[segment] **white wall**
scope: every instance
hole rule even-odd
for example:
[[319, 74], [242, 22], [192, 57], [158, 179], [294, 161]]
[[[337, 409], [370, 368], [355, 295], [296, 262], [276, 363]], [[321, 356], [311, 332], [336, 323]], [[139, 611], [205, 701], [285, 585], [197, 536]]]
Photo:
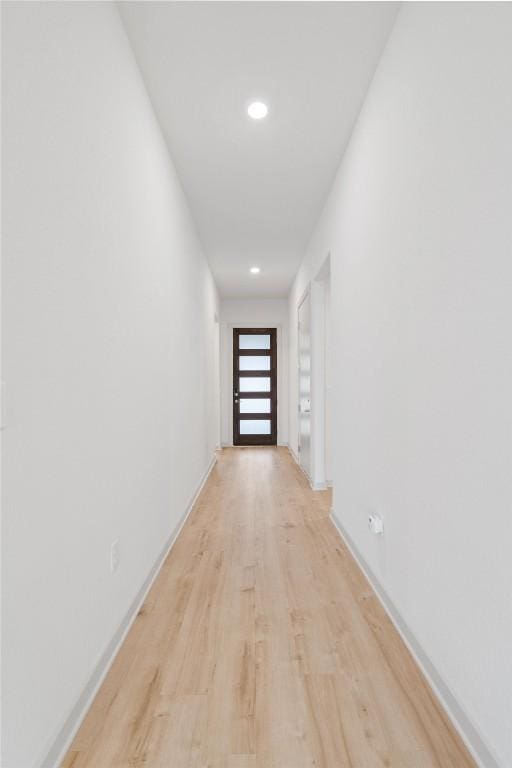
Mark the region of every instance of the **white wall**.
[[[40, 765], [196, 489], [211, 460], [216, 435], [208, 410], [208, 394], [215, 385], [214, 366], [216, 291], [178, 181], [148, 99], [115, 5], [99, 3], [11, 3], [3, 5], [3, 135], [4, 169], [3, 360], [7, 391], [3, 467], [4, 579], [4, 739], [3, 768], [33, 768]], [[120, 542], [120, 566], [114, 576], [109, 573], [109, 546], [116, 537]]]
[[288, 305], [287, 299], [223, 299], [221, 303], [220, 312], [221, 332], [221, 440], [223, 445], [233, 445], [232, 418], [232, 329], [238, 327], [277, 327], [278, 431], [277, 439], [279, 445], [286, 445], [288, 440]]
[[[512, 765], [512, 559], [510, 549], [512, 529], [512, 366], [511, 343], [512, 315], [512, 5], [487, 3], [412, 3], [403, 5], [290, 297], [290, 441], [296, 446], [296, 308], [298, 298], [330, 250], [332, 291], [333, 403], [335, 514], [481, 738], [503, 767]], [[379, 510], [386, 520], [383, 540], [372, 539], [366, 523], [368, 510]]]

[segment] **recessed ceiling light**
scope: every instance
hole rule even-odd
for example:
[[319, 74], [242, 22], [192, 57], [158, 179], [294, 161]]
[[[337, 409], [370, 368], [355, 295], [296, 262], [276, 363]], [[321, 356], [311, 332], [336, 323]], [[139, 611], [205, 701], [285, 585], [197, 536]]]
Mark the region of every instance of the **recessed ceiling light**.
[[252, 119], [259, 120], [265, 118], [268, 113], [268, 108], [266, 104], [262, 102], [256, 101], [249, 105], [248, 110], [248, 114]]
[[260, 268], [256, 266], [250, 268], [250, 272], [253, 274], [257, 274], [260, 272]]

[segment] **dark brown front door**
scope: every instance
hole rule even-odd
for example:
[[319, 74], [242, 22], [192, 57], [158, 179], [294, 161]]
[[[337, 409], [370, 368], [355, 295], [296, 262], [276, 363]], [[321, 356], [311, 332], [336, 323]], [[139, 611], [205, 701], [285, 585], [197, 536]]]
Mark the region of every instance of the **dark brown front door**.
[[277, 365], [276, 328], [250, 329], [233, 329], [233, 445], [277, 445]]

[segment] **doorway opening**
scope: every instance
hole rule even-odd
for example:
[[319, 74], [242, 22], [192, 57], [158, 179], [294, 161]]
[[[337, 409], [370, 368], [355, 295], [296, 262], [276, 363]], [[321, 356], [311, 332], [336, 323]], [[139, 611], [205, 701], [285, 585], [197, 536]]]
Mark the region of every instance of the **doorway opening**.
[[277, 355], [276, 328], [233, 328], [233, 444], [241, 446], [246, 445], [277, 445]]
[[331, 321], [331, 286], [330, 253], [312, 283], [312, 294], [314, 298], [314, 329], [313, 348], [318, 351], [313, 366], [314, 388], [317, 394], [318, 408], [314, 418], [315, 444], [315, 473], [314, 482], [316, 487], [321, 489], [332, 485], [331, 467], [332, 463], [332, 427], [333, 413], [332, 390], [332, 358]]
[[331, 485], [332, 437], [331, 349], [330, 253], [329, 253], [315, 277], [307, 287], [298, 304], [298, 348], [297, 353], [298, 369], [298, 462], [314, 490], [322, 490]]
[[310, 481], [312, 473], [311, 460], [311, 399], [312, 395], [311, 388], [311, 303], [310, 292], [308, 288], [298, 307], [298, 382], [299, 386], [298, 397], [298, 440], [299, 464]]

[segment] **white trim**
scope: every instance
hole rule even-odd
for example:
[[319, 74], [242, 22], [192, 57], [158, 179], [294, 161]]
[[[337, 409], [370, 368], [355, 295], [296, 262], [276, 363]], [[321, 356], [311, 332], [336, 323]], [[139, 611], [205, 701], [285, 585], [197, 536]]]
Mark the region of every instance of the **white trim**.
[[65, 756], [90, 707], [128, 633], [162, 566], [178, 537], [204, 486], [217, 460], [215, 454], [179, 522], [171, 534], [114, 635], [100, 657], [85, 687], [71, 711], [53, 744], [40, 764], [41, 768], [58, 768]]
[[312, 405], [311, 442], [311, 474], [315, 488], [322, 489], [327, 488], [326, 467], [326, 451], [327, 417], [326, 407], [327, 397], [327, 317], [326, 313], [327, 299], [327, 294], [330, 289], [330, 252], [328, 252], [321, 266], [311, 282], [311, 383]]
[[306, 286], [297, 303], [297, 314], [300, 307], [307, 297], [310, 292], [311, 284], [309, 281]]
[[[313, 353], [312, 346], [311, 321], [311, 284], [309, 281], [297, 303], [296, 314], [296, 321], [297, 337], [296, 341], [297, 361], [297, 396], [298, 410], [297, 433], [297, 443], [299, 454], [301, 450], [301, 357], [300, 344], [301, 340], [300, 321], [300, 311], [303, 304], [309, 299], [309, 309], [310, 357], [310, 410], [309, 414], [310, 420], [310, 461], [309, 459], [310, 472], [312, 468], [313, 449], [312, 430], [314, 407], [313, 399], [311, 374]], [[311, 486], [311, 479], [308, 473], [301, 464], [300, 456], [296, 456], [296, 460], [300, 468], [308, 480]]]
[[384, 588], [376, 577], [339, 519], [331, 508], [331, 519], [340, 536], [344, 542], [372, 588], [380, 602], [427, 681], [453, 726], [460, 736], [479, 768], [504, 768], [483, 737], [438, 671], [394, 604]]

